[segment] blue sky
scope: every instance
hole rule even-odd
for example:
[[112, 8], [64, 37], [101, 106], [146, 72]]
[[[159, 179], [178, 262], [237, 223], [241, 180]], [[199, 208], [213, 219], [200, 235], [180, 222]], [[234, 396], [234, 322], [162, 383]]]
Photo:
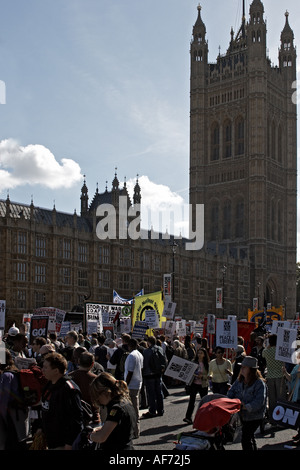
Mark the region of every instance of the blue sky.
[[[192, 29], [197, 17], [198, 0], [9, 0], [0, 0], [0, 79], [6, 85], [6, 104], [0, 104], [0, 198], [6, 198], [8, 190], [11, 200], [30, 204], [32, 198], [35, 205], [52, 209], [54, 202], [57, 210], [71, 213], [75, 210], [80, 213], [80, 191], [85, 174], [91, 202], [98, 183], [99, 192], [105, 191], [106, 181], [110, 190], [116, 167], [119, 180], [123, 182], [126, 177], [130, 189], [138, 173], [142, 189], [142, 201], [158, 199], [178, 204], [188, 203], [189, 167], [189, 81], [190, 65], [189, 52]], [[219, 52], [224, 53], [229, 43], [231, 26], [236, 32], [241, 24], [242, 0], [201, 0], [202, 18], [206, 25], [209, 45], [209, 61], [214, 62]], [[269, 57], [277, 65], [280, 35], [285, 23], [284, 11], [289, 10], [289, 22], [294, 31], [296, 46], [300, 41], [300, 5], [298, 0], [264, 0], [265, 16], [267, 21]], [[250, 0], [246, 0], [246, 16], [248, 20]]]

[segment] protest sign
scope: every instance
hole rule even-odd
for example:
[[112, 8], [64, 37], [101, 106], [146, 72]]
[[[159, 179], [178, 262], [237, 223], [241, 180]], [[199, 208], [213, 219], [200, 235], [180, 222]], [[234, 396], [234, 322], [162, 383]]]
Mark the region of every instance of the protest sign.
[[194, 373], [198, 366], [198, 364], [194, 362], [189, 361], [178, 356], [173, 355], [170, 361], [164, 374], [165, 375], [189, 384], [193, 378]]
[[46, 338], [47, 340], [48, 328], [48, 316], [41, 316], [33, 315], [31, 319], [30, 335], [29, 344], [32, 345], [35, 338], [40, 337]]
[[293, 329], [287, 329], [280, 326], [277, 331], [277, 337], [276, 348], [275, 359], [282, 362], [287, 363], [296, 363], [295, 352], [297, 348], [297, 330]]
[[150, 310], [150, 309], [145, 311], [145, 322], [147, 323], [149, 328], [157, 328], [160, 326], [159, 323], [159, 319], [157, 314], [155, 310], [153, 309]]
[[233, 320], [229, 320], [217, 319], [216, 334], [216, 346], [227, 348], [237, 348], [237, 321]]

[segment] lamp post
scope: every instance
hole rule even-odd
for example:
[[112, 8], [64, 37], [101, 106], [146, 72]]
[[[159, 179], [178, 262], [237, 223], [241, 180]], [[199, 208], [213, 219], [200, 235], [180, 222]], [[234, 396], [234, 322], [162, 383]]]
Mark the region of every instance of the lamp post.
[[225, 277], [227, 269], [227, 266], [225, 265], [224, 264], [221, 270], [222, 274], [222, 305], [223, 317], [224, 319], [225, 307]]
[[172, 302], [174, 302], [175, 298], [175, 293], [174, 295], [175, 289], [174, 291], [175, 283], [175, 259], [176, 249], [178, 245], [177, 244], [173, 238], [173, 241], [171, 245], [172, 251]]
[[258, 298], [257, 296], [258, 300], [258, 311], [259, 309], [259, 302], [260, 298], [259, 300], [260, 294], [259, 289], [260, 291], [261, 282], [258, 282], [257, 284], [258, 294]]

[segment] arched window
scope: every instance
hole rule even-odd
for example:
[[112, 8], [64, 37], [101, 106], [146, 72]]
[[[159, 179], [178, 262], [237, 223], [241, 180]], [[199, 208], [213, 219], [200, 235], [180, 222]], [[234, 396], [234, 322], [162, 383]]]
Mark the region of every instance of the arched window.
[[232, 156], [232, 126], [231, 121], [227, 120], [224, 122], [223, 129], [223, 158], [228, 158]]
[[231, 203], [228, 199], [224, 204], [223, 209], [223, 239], [230, 239], [231, 237]]
[[272, 159], [276, 159], [276, 128], [275, 123], [273, 120], [271, 127], [271, 157]]
[[281, 163], [282, 163], [282, 129], [280, 125], [279, 124], [278, 131], [278, 162]]
[[219, 159], [219, 144], [220, 146], [219, 138], [220, 132], [219, 128], [219, 124], [216, 122], [212, 124], [211, 129], [211, 160], [214, 161]]
[[278, 229], [278, 242], [281, 243], [282, 241], [282, 230], [283, 232], [282, 220], [283, 216], [282, 211], [282, 205], [280, 201], [278, 203], [277, 219]]
[[275, 203], [273, 199], [271, 202], [271, 222], [270, 220], [271, 228], [271, 240], [275, 241], [276, 225], [276, 214]]
[[243, 155], [245, 150], [244, 147], [244, 131], [245, 133], [244, 126], [244, 118], [240, 117], [236, 119], [235, 128], [235, 154], [238, 155]]
[[236, 221], [235, 230], [235, 234], [236, 238], [242, 238], [244, 235], [244, 201], [241, 199], [237, 201], [236, 206], [235, 223]]

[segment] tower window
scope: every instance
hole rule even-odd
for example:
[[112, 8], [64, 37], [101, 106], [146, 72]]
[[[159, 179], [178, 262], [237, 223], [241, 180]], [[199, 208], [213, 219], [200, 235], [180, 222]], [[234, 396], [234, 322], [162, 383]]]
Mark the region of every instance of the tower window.
[[219, 159], [219, 127], [218, 123], [214, 123], [211, 128], [211, 160], [214, 161]]
[[223, 148], [224, 152], [223, 156], [224, 158], [228, 158], [232, 156], [232, 150], [231, 152], [232, 144], [232, 126], [230, 121], [226, 121], [224, 124], [224, 128], [223, 133], [224, 137]]
[[238, 155], [243, 155], [244, 153], [244, 119], [241, 117], [236, 120], [235, 129], [235, 154]]

